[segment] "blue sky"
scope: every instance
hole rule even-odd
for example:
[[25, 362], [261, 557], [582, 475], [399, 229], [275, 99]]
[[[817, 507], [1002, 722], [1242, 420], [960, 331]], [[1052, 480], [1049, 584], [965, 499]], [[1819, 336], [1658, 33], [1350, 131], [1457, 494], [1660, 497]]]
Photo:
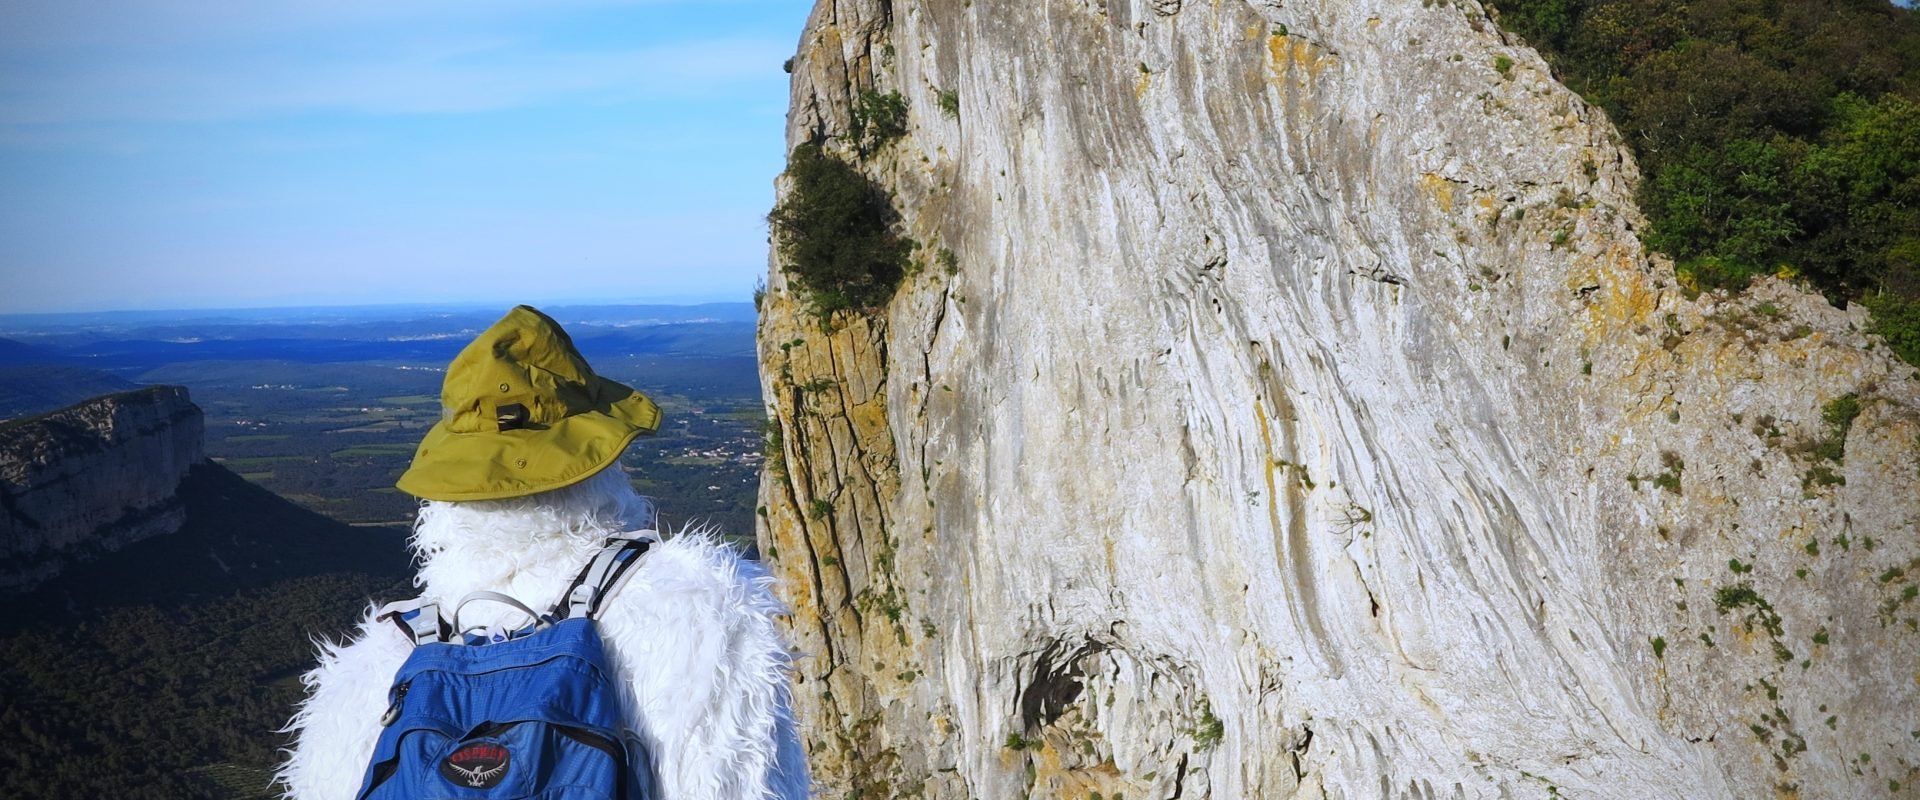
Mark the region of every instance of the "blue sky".
[[781, 65], [793, 53], [810, 3], [805, 0], [406, 0], [8, 0], [0, 5], [0, 313], [413, 302], [694, 301], [746, 299], [765, 268], [765, 215], [781, 165], [788, 78]]

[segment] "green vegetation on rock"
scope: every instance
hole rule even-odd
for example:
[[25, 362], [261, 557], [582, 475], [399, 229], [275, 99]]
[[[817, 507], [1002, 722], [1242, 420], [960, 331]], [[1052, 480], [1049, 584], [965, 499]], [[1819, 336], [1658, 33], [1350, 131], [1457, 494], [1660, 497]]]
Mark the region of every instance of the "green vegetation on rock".
[[905, 275], [911, 244], [890, 229], [895, 216], [886, 192], [851, 165], [810, 142], [793, 149], [786, 174], [792, 185], [769, 215], [783, 271], [795, 280], [816, 313], [825, 318], [838, 310], [868, 308], [884, 304]]
[[886, 144], [905, 134], [907, 129], [908, 108], [905, 99], [896, 91], [884, 95], [868, 89], [860, 93], [855, 100], [850, 121], [850, 138], [863, 156], [874, 153]]
[[1562, 81], [1609, 112], [1646, 174], [1638, 200], [1652, 222], [1644, 241], [1674, 258], [1684, 279], [1701, 288], [1742, 289], [1758, 274], [1800, 275], [1837, 305], [1860, 300], [1872, 311], [1873, 328], [1906, 361], [1920, 365], [1920, 15], [1880, 0], [1721, 0], [1688, 4], [1662, 0], [1496, 0], [1502, 24], [1540, 49]]

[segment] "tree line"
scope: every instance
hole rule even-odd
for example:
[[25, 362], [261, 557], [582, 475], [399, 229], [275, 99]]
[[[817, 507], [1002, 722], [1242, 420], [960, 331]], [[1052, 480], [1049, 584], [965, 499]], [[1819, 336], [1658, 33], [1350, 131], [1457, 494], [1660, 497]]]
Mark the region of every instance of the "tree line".
[[1869, 306], [1876, 331], [1909, 363], [1920, 365], [1920, 15], [1882, 0], [1494, 0], [1501, 24], [1538, 48], [1563, 82], [1609, 112], [1645, 173], [1638, 201], [1651, 220], [1645, 244], [1672, 257], [1683, 280], [1695, 289], [1743, 289], [1756, 275], [1773, 274], [1801, 278], [1838, 306], [1857, 301]]

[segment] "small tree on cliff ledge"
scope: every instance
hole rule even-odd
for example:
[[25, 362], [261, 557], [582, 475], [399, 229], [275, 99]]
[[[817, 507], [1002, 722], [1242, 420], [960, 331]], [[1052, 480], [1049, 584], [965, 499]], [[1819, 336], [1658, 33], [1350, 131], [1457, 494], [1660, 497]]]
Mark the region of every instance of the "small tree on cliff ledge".
[[791, 181], [790, 190], [769, 215], [782, 268], [804, 290], [814, 311], [823, 318], [838, 310], [874, 307], [886, 303], [905, 274], [911, 243], [891, 232], [894, 215], [886, 192], [848, 164], [824, 151], [819, 145], [810, 143], [794, 148], [785, 174]]

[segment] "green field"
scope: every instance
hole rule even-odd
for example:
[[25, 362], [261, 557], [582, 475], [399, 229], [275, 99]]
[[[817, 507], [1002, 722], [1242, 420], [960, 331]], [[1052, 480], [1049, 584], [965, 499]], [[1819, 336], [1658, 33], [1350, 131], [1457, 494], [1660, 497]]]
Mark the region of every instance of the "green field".
[[286, 456], [229, 457], [215, 456], [212, 460], [236, 471], [245, 471], [261, 467], [266, 467], [288, 462], [307, 463], [312, 461], [311, 457], [302, 455], [288, 455]]
[[[417, 509], [414, 499], [391, 490], [431, 425], [441, 419], [437, 393], [444, 374], [350, 362], [205, 361], [159, 366], [141, 375], [142, 379], [187, 384], [206, 414], [208, 454], [262, 488], [288, 496], [307, 508], [344, 522], [382, 522], [408, 518]], [[674, 515], [713, 519], [732, 534], [749, 535], [754, 526], [752, 480], [758, 469], [738, 456], [761, 450], [762, 411], [754, 359], [651, 357], [608, 358], [594, 365], [607, 376], [642, 390], [662, 405], [668, 419], [658, 434], [638, 439], [622, 461]], [[299, 386], [297, 390], [256, 390], [261, 384]], [[689, 451], [725, 453], [721, 458], [688, 455]]]
[[411, 455], [415, 450], [415, 446], [411, 444], [368, 444], [355, 446], [333, 451], [330, 457], [337, 458], [372, 457], [399, 455]]
[[383, 421], [368, 424], [330, 430], [329, 433], [382, 433], [403, 428], [401, 423], [393, 421]]

